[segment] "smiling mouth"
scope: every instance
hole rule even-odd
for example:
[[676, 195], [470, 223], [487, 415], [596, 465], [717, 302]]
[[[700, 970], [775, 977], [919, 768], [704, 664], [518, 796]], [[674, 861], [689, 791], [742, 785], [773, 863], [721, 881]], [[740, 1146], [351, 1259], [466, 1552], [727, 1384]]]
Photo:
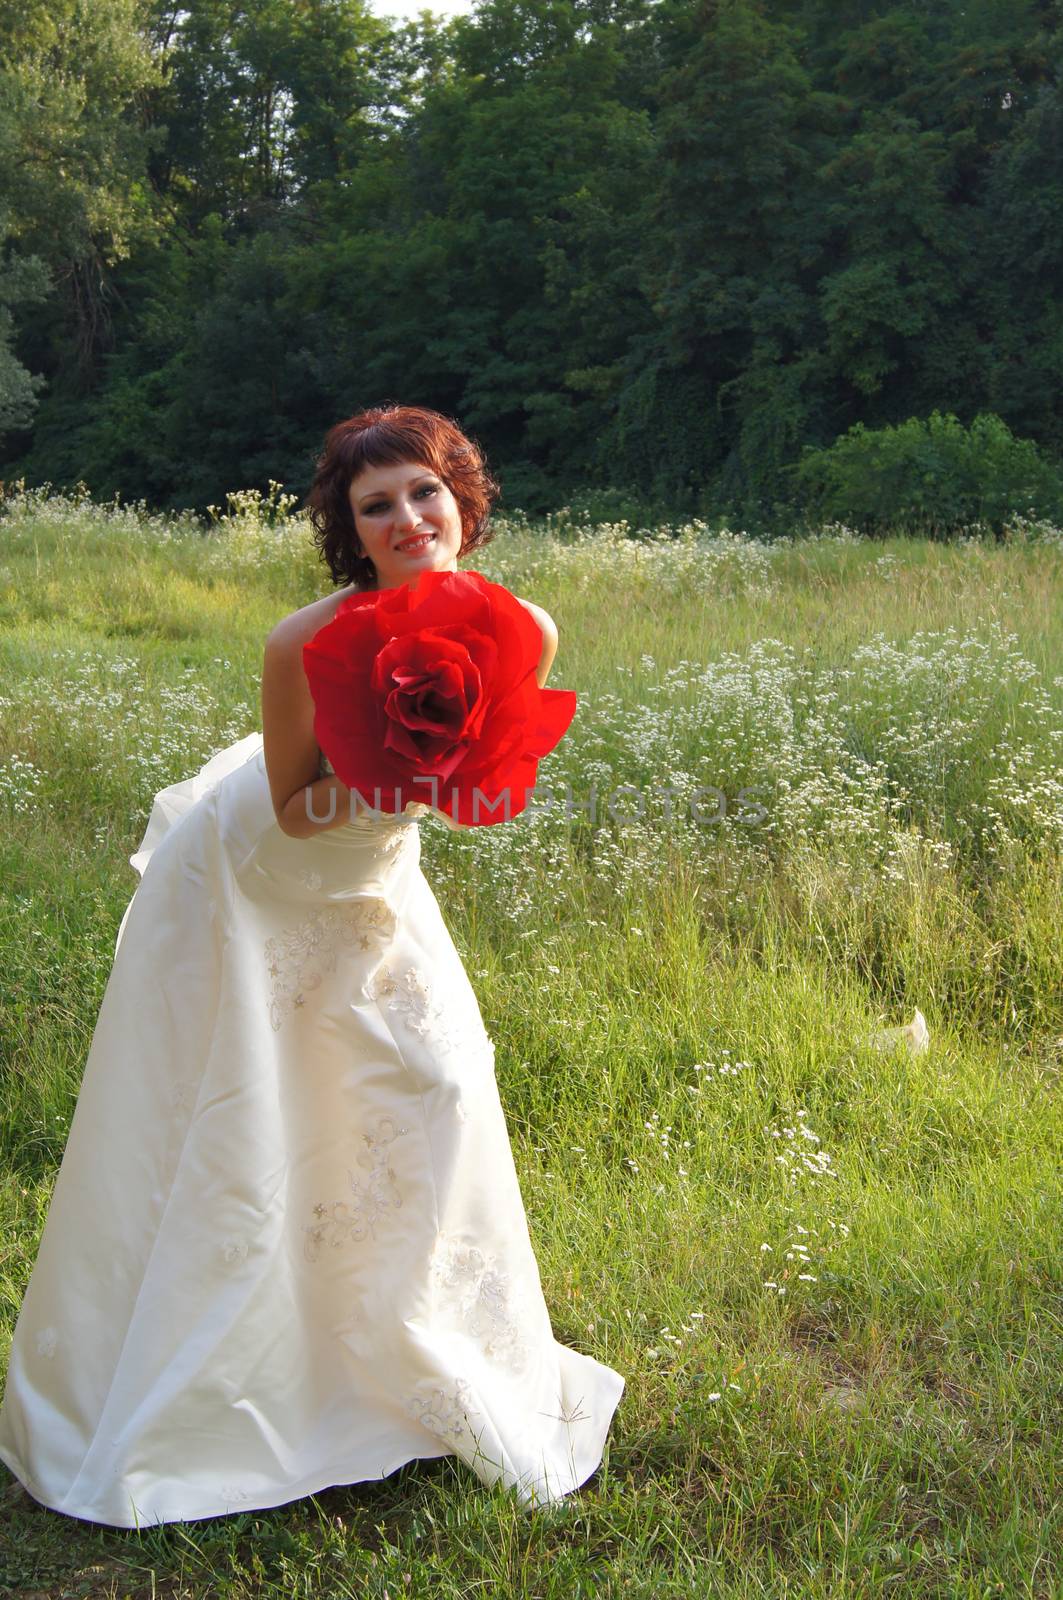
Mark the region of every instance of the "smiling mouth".
[[434, 533], [415, 536], [397, 545], [396, 549], [400, 551], [417, 551], [428, 546], [436, 537]]

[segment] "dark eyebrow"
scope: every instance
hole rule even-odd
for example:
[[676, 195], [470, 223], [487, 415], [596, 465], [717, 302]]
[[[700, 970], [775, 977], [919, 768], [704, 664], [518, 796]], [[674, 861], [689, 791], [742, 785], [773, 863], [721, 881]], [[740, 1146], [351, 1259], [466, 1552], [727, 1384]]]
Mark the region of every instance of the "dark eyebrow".
[[[439, 475], [428, 471], [428, 473], [415, 474], [411, 479], [407, 480], [408, 484], [412, 484], [417, 482], [423, 478], [435, 478]], [[384, 494], [384, 491], [376, 491], [363, 497], [358, 503], [361, 508], [366, 502]]]

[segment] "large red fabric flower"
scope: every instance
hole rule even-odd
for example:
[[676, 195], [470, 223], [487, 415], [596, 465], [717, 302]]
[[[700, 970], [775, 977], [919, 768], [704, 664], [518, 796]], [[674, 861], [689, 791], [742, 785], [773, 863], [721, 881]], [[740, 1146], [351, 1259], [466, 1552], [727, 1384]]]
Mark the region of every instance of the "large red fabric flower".
[[399, 813], [411, 801], [428, 803], [464, 826], [490, 825], [520, 814], [535, 783], [538, 761], [555, 747], [572, 722], [578, 700], [574, 691], [541, 689], [535, 677], [543, 642], [538, 624], [511, 592], [474, 571], [423, 571], [415, 584], [353, 594], [340, 604], [334, 616], [303, 648], [303, 662], [315, 705], [314, 734], [341, 781], [376, 809]]

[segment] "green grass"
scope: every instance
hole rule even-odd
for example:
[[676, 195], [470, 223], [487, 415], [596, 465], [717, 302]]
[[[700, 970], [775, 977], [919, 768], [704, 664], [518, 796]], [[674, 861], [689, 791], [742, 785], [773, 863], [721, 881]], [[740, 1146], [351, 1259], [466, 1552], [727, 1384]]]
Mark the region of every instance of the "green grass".
[[[1057, 1465], [1062, 1355], [1059, 1071], [1063, 1060], [1063, 546], [1057, 534], [995, 543], [860, 542], [841, 530], [766, 547], [725, 532], [572, 527], [561, 515], [539, 529], [508, 523], [471, 565], [548, 608], [561, 633], [550, 685], [578, 690], [578, 716], [539, 780], [583, 802], [597, 785], [601, 816], [546, 811], [472, 834], [423, 825], [423, 861], [481, 1002], [556, 1337], [615, 1366], [628, 1381], [600, 1471], [563, 1505], [529, 1513], [453, 1458], [412, 1463], [385, 1481], [343, 1487], [276, 1509], [135, 1533], [91, 1527], [40, 1508], [0, 1467], [0, 1593], [49, 1595], [707, 1597], [1051, 1597], [1062, 1591]], [[0, 536], [0, 1357], [10, 1339], [59, 1161], [152, 794], [256, 726], [262, 638], [278, 617], [329, 587], [301, 523], [264, 524], [248, 502], [207, 538], [192, 525], [33, 495], [8, 501]], [[931, 1030], [926, 1054], [876, 1049], [868, 1037], [919, 1007]], [[641, 821], [616, 822], [604, 802], [620, 786], [673, 789], [672, 819], [655, 800]], [[725, 792], [723, 821], [695, 823], [688, 802], [699, 784]], [[765, 809], [761, 823], [744, 821], [731, 802], [747, 784]]]

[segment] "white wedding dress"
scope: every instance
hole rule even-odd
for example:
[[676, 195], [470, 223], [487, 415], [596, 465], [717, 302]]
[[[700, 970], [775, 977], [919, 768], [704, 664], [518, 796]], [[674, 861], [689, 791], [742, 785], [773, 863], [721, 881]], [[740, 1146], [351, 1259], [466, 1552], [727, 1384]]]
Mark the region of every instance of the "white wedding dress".
[[134, 866], [143, 876], [124, 916], [41, 1246], [16, 1325], [0, 1418], [0, 1459], [40, 1503], [72, 1516], [124, 1528], [275, 1506], [330, 1486], [381, 1478], [413, 1459], [457, 1455], [488, 1485], [500, 1480], [526, 1504], [550, 1503], [577, 1488], [597, 1468], [625, 1380], [613, 1369], [554, 1340], [528, 1231], [487, 1035], [473, 991], [420, 862], [422, 804], [401, 817], [369, 812], [305, 841], [282, 834], [272, 808], [259, 733], [218, 753], [195, 777], [159, 792]]

